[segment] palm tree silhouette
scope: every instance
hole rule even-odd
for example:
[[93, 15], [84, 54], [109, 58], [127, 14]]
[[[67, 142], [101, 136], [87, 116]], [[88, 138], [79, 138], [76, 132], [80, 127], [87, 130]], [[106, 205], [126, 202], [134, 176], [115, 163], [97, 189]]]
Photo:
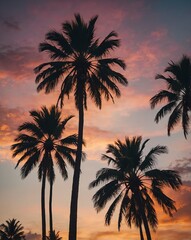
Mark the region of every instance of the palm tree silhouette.
[[25, 240], [24, 232], [23, 230], [24, 228], [20, 222], [13, 218], [14, 219], [11, 219], [7, 220], [5, 224], [1, 224], [0, 227], [0, 239], [3, 240]]
[[59, 236], [59, 230], [56, 234], [55, 230], [50, 232], [49, 231], [49, 236], [46, 237], [47, 240], [62, 240], [62, 237]]
[[112, 164], [112, 168], [103, 168], [97, 172], [95, 180], [90, 183], [89, 187], [93, 188], [101, 184], [105, 184], [94, 194], [93, 198], [94, 206], [98, 212], [103, 209], [108, 201], [114, 198], [114, 200], [110, 206], [105, 216], [105, 224], [109, 225], [117, 204], [119, 204], [118, 229], [120, 230], [122, 219], [124, 218], [129, 226], [133, 223], [140, 228], [140, 236], [143, 240], [142, 224], [144, 226], [146, 234], [148, 240], [151, 240], [149, 225], [154, 229], [156, 228], [158, 223], [157, 216], [154, 206], [154, 202], [152, 198], [154, 198], [167, 214], [171, 216], [176, 209], [174, 203], [174, 201], [165, 195], [162, 188], [166, 186], [178, 191], [181, 184], [181, 180], [180, 177], [176, 171], [153, 169], [156, 163], [156, 157], [161, 154], [167, 153], [167, 147], [158, 145], [153, 148], [144, 156], [143, 153], [145, 146], [149, 139], [148, 139], [142, 143], [142, 136], [131, 138], [126, 137], [124, 143], [118, 140], [113, 144], [108, 145], [106, 153], [111, 155], [102, 154], [102, 160], [106, 160], [108, 164]]
[[164, 71], [169, 73], [170, 75], [166, 77], [164, 75], [158, 74], [155, 79], [161, 79], [165, 81], [167, 85], [167, 90], [161, 90], [154, 96], [150, 99], [151, 109], [155, 108], [156, 105], [166, 99], [167, 103], [160, 109], [156, 115], [155, 120], [156, 123], [167, 114], [170, 113], [170, 116], [168, 122], [167, 130], [169, 136], [170, 133], [179, 122], [182, 121], [182, 126], [185, 138], [187, 138], [188, 133], [189, 129], [189, 124], [190, 118], [189, 113], [191, 110], [191, 61], [189, 57], [183, 56], [181, 60], [177, 64], [172, 61], [168, 64], [168, 67]]
[[42, 239], [45, 240], [46, 238], [46, 227], [45, 204], [45, 193], [46, 177], [50, 184], [49, 210], [50, 226], [50, 232], [54, 231], [53, 230], [52, 209], [52, 193], [53, 183], [55, 179], [54, 164], [53, 158], [58, 167], [63, 178], [67, 179], [68, 176], [66, 168], [66, 164], [65, 160], [74, 168], [74, 161], [73, 156], [76, 152], [76, 150], [70, 147], [70, 145], [77, 146], [77, 137], [75, 134], [63, 138], [63, 133], [65, 129], [66, 123], [74, 116], [70, 116], [61, 121], [61, 112], [55, 106], [51, 106], [50, 110], [43, 106], [40, 111], [36, 110], [30, 111], [30, 114], [33, 120], [32, 122], [26, 122], [18, 128], [19, 132], [20, 132], [15, 140], [16, 143], [12, 145], [11, 149], [13, 150], [13, 157], [21, 155], [16, 166], [17, 167], [21, 162], [25, 162], [21, 169], [21, 177], [24, 178], [28, 176], [28, 175], [37, 164], [39, 164], [38, 171], [38, 177], [41, 182], [42, 180], [41, 194], [42, 228]]
[[97, 16], [91, 18], [89, 22], [86, 24], [80, 15], [76, 13], [74, 21], [67, 21], [62, 24], [62, 32], [51, 31], [46, 34], [46, 41], [40, 44], [39, 50], [48, 52], [52, 61], [50, 62], [44, 63], [35, 68], [34, 71], [38, 74], [36, 78], [37, 87], [37, 91], [45, 90], [45, 93], [49, 93], [55, 88], [59, 81], [62, 81], [58, 103], [62, 108], [65, 96], [69, 97], [73, 91], [74, 94], [75, 104], [79, 114], [78, 135], [78, 141], [75, 167], [74, 171], [71, 201], [70, 212], [69, 240], [76, 240], [77, 224], [77, 210], [79, 186], [82, 151], [82, 145], [84, 122], [84, 109], [87, 110], [87, 95], [89, 94], [94, 103], [101, 109], [102, 103], [102, 98], [114, 101], [113, 94], [118, 98], [120, 95], [120, 91], [117, 84], [127, 85], [127, 79], [120, 73], [111, 68], [115, 66], [125, 69], [125, 63], [121, 59], [108, 57], [109, 53], [120, 45], [119, 39], [117, 37], [117, 33], [113, 31], [106, 36], [102, 42], [95, 38], [94, 34], [95, 30], [95, 24], [97, 20]]

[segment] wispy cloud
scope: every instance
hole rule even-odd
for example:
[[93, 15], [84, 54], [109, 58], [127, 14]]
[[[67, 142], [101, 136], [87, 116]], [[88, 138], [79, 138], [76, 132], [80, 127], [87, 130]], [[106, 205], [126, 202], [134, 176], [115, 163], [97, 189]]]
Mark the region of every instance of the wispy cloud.
[[18, 21], [4, 20], [3, 23], [6, 27], [12, 30], [17, 30], [15, 31], [21, 30], [20, 25], [19, 27], [19, 22]]

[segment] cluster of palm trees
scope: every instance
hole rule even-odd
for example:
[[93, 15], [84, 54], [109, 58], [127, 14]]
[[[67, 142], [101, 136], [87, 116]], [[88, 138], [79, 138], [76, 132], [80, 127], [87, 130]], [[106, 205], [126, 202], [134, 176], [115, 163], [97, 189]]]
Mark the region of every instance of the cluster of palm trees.
[[[6, 221], [7, 222], [0, 225], [0, 240], [26, 240], [26, 238], [24, 234], [24, 228], [20, 222], [20, 221], [17, 220], [13, 218]], [[55, 230], [51, 231], [53, 232], [50, 232], [49, 236], [46, 237], [47, 240], [59, 240], [63, 239], [59, 236], [59, 232], [55, 232]]]
[[[52, 189], [55, 178], [54, 163], [56, 163], [64, 179], [68, 178], [66, 167], [66, 161], [74, 168], [70, 210], [69, 240], [77, 240], [77, 216], [79, 185], [81, 168], [81, 161], [84, 155], [82, 151], [83, 144], [84, 112], [87, 108], [87, 100], [88, 94], [97, 107], [101, 109], [103, 99], [114, 101], [114, 97], [120, 97], [121, 93], [118, 85], [127, 86], [128, 82], [124, 75], [116, 71], [113, 67], [125, 69], [125, 62], [119, 58], [112, 58], [109, 54], [121, 45], [116, 32], [112, 31], [101, 41], [95, 37], [95, 24], [98, 16], [92, 17], [87, 24], [80, 15], [76, 13], [74, 21], [67, 21], [62, 24], [62, 32], [51, 31], [46, 34], [45, 41], [39, 44], [39, 50], [49, 54], [51, 61], [35, 67], [37, 91], [43, 90], [48, 94], [61, 82], [60, 92], [56, 105], [48, 109], [44, 106], [39, 110], [29, 111], [33, 121], [22, 124], [19, 128], [19, 133], [15, 140], [15, 144], [12, 145], [13, 157], [20, 155], [17, 166], [22, 162], [25, 164], [21, 167], [21, 177], [25, 178], [35, 166], [38, 166], [38, 178], [42, 183], [41, 198], [42, 220], [42, 240], [46, 239], [45, 189], [47, 179], [50, 186], [49, 208], [50, 224], [50, 236], [55, 235], [52, 216]], [[167, 186], [177, 190], [181, 184], [181, 179], [176, 171], [153, 169], [157, 155], [168, 152], [165, 146], [156, 146], [143, 158], [143, 150], [148, 140], [141, 143], [143, 137], [135, 137], [131, 139], [126, 137], [124, 143], [118, 140], [113, 144], [108, 145], [107, 152], [111, 155], [103, 155], [102, 159], [112, 164], [113, 168], [103, 168], [96, 174], [96, 179], [90, 185], [90, 189], [102, 183], [106, 184], [99, 189], [93, 197], [95, 207], [99, 212], [113, 196], [114, 200], [106, 214], [105, 223], [109, 225], [117, 204], [121, 201], [118, 224], [119, 230], [123, 217], [130, 227], [132, 223], [139, 227], [141, 240], [144, 240], [143, 226], [146, 232], [147, 240], [151, 239], [149, 226], [155, 229], [158, 223], [153, 201], [150, 193], [170, 216], [175, 209], [174, 201], [164, 194], [162, 187]], [[190, 59], [185, 56], [178, 64], [171, 62], [165, 71], [173, 74], [169, 76], [157, 75], [157, 79], [161, 78], [167, 82], [169, 90], [162, 90], [151, 99], [151, 107], [153, 108], [165, 98], [169, 102], [157, 114], [155, 119], [156, 123], [166, 114], [172, 111], [168, 125], [168, 135], [181, 118], [185, 137], [189, 131], [189, 113], [191, 109], [191, 66]], [[73, 117], [70, 116], [61, 121], [61, 112], [58, 107], [64, 107], [64, 98], [69, 97], [73, 94], [78, 114], [78, 133], [63, 138], [66, 123]]]

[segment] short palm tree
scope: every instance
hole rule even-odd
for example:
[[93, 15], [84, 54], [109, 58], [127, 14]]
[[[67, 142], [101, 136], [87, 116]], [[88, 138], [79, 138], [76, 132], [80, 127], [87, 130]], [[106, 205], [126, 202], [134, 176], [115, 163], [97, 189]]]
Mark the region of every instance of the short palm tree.
[[78, 136], [78, 142], [76, 158], [76, 163], [74, 171], [72, 191], [70, 213], [69, 240], [76, 240], [77, 222], [77, 209], [79, 186], [82, 151], [82, 145], [84, 122], [84, 109], [87, 109], [87, 94], [101, 110], [102, 102], [102, 98], [113, 101], [114, 99], [113, 94], [117, 97], [121, 95], [117, 84], [127, 85], [127, 79], [117, 71], [111, 68], [114, 66], [125, 69], [125, 63], [121, 59], [108, 57], [110, 52], [119, 47], [120, 43], [118, 38], [116, 32], [112, 31], [101, 42], [95, 38], [95, 24], [97, 20], [97, 16], [94, 17], [86, 24], [80, 15], [76, 13], [75, 20], [70, 22], [67, 21], [62, 24], [62, 32], [51, 31], [46, 34], [46, 41], [40, 44], [39, 51], [45, 51], [49, 53], [52, 61], [44, 63], [35, 68], [35, 72], [37, 73], [36, 82], [38, 84], [37, 91], [45, 90], [45, 93], [49, 93], [57, 86], [58, 82], [62, 82], [57, 104], [63, 105], [65, 96], [69, 97], [74, 92], [75, 104], [79, 113]]
[[24, 228], [20, 222], [13, 218], [14, 219], [11, 219], [7, 220], [5, 224], [1, 224], [0, 227], [0, 239], [3, 240], [25, 240], [25, 237], [23, 229], [25, 229]]
[[66, 160], [73, 168], [75, 163], [73, 157], [76, 152], [77, 151], [69, 146], [76, 146], [77, 142], [77, 138], [76, 134], [65, 137], [63, 137], [63, 133], [65, 129], [66, 123], [74, 116], [70, 116], [61, 121], [61, 112], [54, 105], [49, 109], [43, 107], [39, 110], [30, 111], [30, 114], [33, 120], [33, 121], [22, 124], [18, 129], [20, 133], [18, 135], [15, 140], [16, 143], [12, 145], [11, 149], [13, 150], [13, 157], [19, 155], [21, 156], [16, 166], [17, 167], [21, 162], [25, 162], [21, 169], [21, 177], [23, 178], [27, 177], [34, 167], [38, 164], [38, 177], [41, 182], [42, 180], [41, 197], [42, 225], [42, 236], [43, 240], [47, 239], [46, 238], [46, 227], [45, 204], [45, 191], [46, 179], [48, 179], [50, 183], [49, 213], [50, 217], [50, 231], [53, 231], [52, 208], [52, 191], [53, 183], [55, 178], [54, 165], [54, 159], [57, 166], [58, 166], [62, 176], [65, 180], [68, 176], [66, 166]]
[[118, 229], [120, 230], [121, 223], [123, 218], [124, 218], [130, 227], [133, 222], [140, 230], [141, 239], [144, 239], [142, 229], [142, 225], [144, 226], [146, 234], [148, 240], [151, 240], [149, 225], [154, 229], [156, 228], [158, 222], [153, 199], [163, 208], [164, 212], [172, 216], [173, 211], [176, 210], [173, 200], [166, 196], [163, 191], [163, 187], [167, 186], [177, 191], [182, 183], [180, 177], [176, 171], [153, 169], [156, 163], [156, 157], [161, 154], [167, 153], [167, 148], [164, 146], [157, 146], [153, 148], [144, 156], [143, 151], [148, 140], [148, 139], [142, 143], [142, 137], [134, 137], [131, 139], [126, 137], [124, 143], [118, 140], [113, 144], [108, 145], [106, 153], [110, 155], [103, 154], [102, 159], [106, 161], [113, 166], [110, 168], [103, 168], [97, 172], [95, 180], [90, 183], [90, 188], [93, 188], [101, 184], [105, 184], [93, 195], [93, 200], [95, 208], [99, 211], [103, 209], [107, 203], [113, 198], [114, 200], [110, 206], [105, 216], [105, 224], [109, 225], [112, 217], [117, 205], [119, 205]]
[[173, 130], [176, 125], [181, 121], [182, 126], [185, 138], [187, 137], [189, 130], [190, 117], [191, 107], [191, 61], [189, 57], [183, 56], [181, 60], [177, 64], [172, 61], [168, 64], [168, 67], [164, 70], [170, 75], [166, 76], [159, 74], [155, 78], [164, 80], [167, 85], [167, 90], [161, 90], [154, 96], [150, 100], [151, 108], [153, 108], [159, 103], [166, 99], [167, 103], [160, 109], [156, 115], [155, 120], [158, 123], [160, 119], [164, 117], [166, 114], [170, 113], [167, 130], [169, 136], [172, 129]]
[[46, 237], [47, 240], [62, 240], [62, 237], [59, 236], [59, 231], [56, 233], [54, 229], [53, 231], [49, 232], [49, 236]]

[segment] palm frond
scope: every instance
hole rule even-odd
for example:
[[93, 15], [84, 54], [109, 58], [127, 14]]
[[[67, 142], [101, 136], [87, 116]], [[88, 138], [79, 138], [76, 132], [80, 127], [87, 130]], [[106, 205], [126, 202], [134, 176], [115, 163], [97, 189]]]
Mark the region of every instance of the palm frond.
[[131, 200], [128, 195], [128, 190], [130, 189], [126, 189], [125, 193], [121, 202], [121, 205], [119, 210], [118, 223], [118, 231], [120, 231], [121, 225], [122, 220], [123, 216], [126, 217], [126, 214], [128, 206], [129, 205]]
[[92, 199], [94, 203], [94, 206], [98, 212], [105, 207], [106, 203], [112, 198], [114, 197], [119, 193], [120, 189], [119, 185], [117, 180], [113, 180], [102, 187], [95, 193]]
[[177, 99], [177, 94], [174, 93], [167, 90], [161, 90], [161, 91], [151, 98], [150, 101], [151, 109], [154, 109], [157, 104], [165, 100], [166, 100], [170, 103], [176, 101]]
[[41, 151], [37, 151], [32, 155], [30, 156], [22, 167], [21, 170], [21, 176], [22, 178], [26, 178], [28, 175], [33, 169], [37, 164], [39, 160], [40, 152]]
[[65, 59], [69, 56], [63, 52], [63, 51], [51, 44], [47, 42], [42, 42], [44, 43], [40, 43], [39, 47], [39, 51], [41, 52], [45, 51], [48, 52], [49, 56], [50, 54], [50, 58], [54, 60], [55, 59], [59, 59], [57, 60], [64, 59]]
[[64, 35], [56, 31], [51, 31], [46, 34], [46, 39], [54, 42], [61, 48], [62, 52], [64, 52], [66, 55], [66, 57], [74, 52], [73, 51], [73, 50]]
[[187, 139], [187, 137], [189, 130], [189, 125], [190, 121], [188, 112], [189, 112], [188, 108], [187, 106], [183, 106], [182, 115], [182, 126], [185, 138]]
[[164, 194], [161, 189], [155, 186], [156, 187], [153, 187], [152, 191], [153, 195], [158, 203], [163, 209], [164, 212], [170, 216], [172, 216], [174, 211], [176, 211], [175, 202]]
[[152, 148], [149, 152], [145, 157], [142, 163], [140, 164], [139, 169], [142, 171], [144, 171], [150, 168], [151, 170], [155, 164], [157, 159], [156, 158], [158, 155], [163, 154], [167, 154], [168, 152], [168, 150], [166, 146], [162, 146], [158, 145], [156, 147]]
[[170, 135], [171, 130], [173, 130], [175, 125], [177, 125], [180, 121], [181, 120], [182, 106], [180, 102], [174, 109], [169, 118], [168, 123], [167, 129], [168, 135], [169, 137]]
[[115, 38], [117, 37], [117, 33], [114, 31], [113, 31], [109, 33], [99, 45], [95, 48], [93, 53], [91, 54], [96, 57], [101, 57], [106, 55], [110, 52], [109, 51], [113, 50], [117, 47], [119, 47], [120, 43], [119, 39]]
[[114, 180], [118, 178], [119, 174], [119, 172], [115, 169], [107, 168], [103, 168], [98, 171], [97, 170], [96, 176], [96, 180], [92, 181], [89, 185], [89, 187], [90, 189], [95, 187], [102, 183], [107, 182], [110, 180]]
[[66, 159], [67, 163], [68, 162], [73, 168], [75, 164], [75, 161], [72, 155], [72, 154], [75, 155], [76, 153], [76, 149], [73, 149], [69, 147], [61, 145], [56, 145], [56, 149], [63, 158]]
[[27, 122], [23, 123], [23, 124], [19, 126], [18, 130], [21, 132], [22, 131], [26, 131], [32, 134], [32, 136], [34, 136], [40, 139], [43, 137], [43, 132], [41, 130], [35, 123], [31, 122]]
[[66, 168], [66, 164], [63, 158], [59, 153], [59, 152], [56, 151], [55, 156], [57, 163], [57, 164], [59, 168], [59, 170], [64, 180], [66, 180], [68, 177], [68, 173]]
[[176, 107], [176, 101], [173, 101], [169, 103], [164, 106], [160, 109], [156, 115], [154, 120], [155, 120], [156, 123], [158, 123], [161, 118], [162, 118], [167, 114], [172, 111], [172, 109]]
[[126, 65], [124, 61], [118, 58], [106, 58], [102, 59], [99, 59], [98, 62], [100, 65], [117, 65], [121, 67], [121, 68], [125, 70], [126, 69]]
[[57, 71], [55, 71], [50, 75], [49, 75], [41, 81], [37, 87], [37, 91], [39, 92], [44, 89], [46, 94], [50, 93], [57, 85], [63, 73], [63, 69]]
[[[178, 190], [180, 187], [182, 183], [181, 180], [181, 178], [177, 171], [169, 170], [165, 170], [153, 169], [151, 170], [146, 172], [145, 175], [155, 180], [156, 178], [157, 182], [156, 181], [158, 187], [158, 184], [160, 184], [160, 187], [165, 186], [171, 187], [174, 190]], [[155, 181], [153, 184], [155, 185]]]
[[121, 192], [115, 199], [110, 206], [107, 212], [106, 211], [105, 219], [105, 223], [106, 225], [110, 225], [111, 219], [115, 210], [117, 205], [123, 196]]

